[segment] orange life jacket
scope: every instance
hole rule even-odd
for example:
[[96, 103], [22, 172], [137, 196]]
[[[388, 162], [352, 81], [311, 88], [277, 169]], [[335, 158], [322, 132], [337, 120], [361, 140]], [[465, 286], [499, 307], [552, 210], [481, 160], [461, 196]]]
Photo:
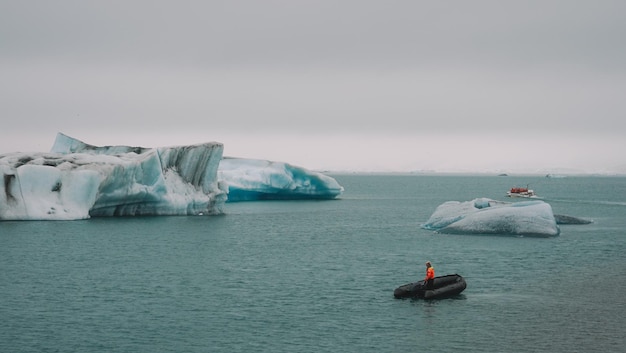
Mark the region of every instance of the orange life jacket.
[[435, 272], [433, 267], [428, 267], [430, 268], [427, 268], [426, 278], [427, 280], [434, 279], [435, 277]]

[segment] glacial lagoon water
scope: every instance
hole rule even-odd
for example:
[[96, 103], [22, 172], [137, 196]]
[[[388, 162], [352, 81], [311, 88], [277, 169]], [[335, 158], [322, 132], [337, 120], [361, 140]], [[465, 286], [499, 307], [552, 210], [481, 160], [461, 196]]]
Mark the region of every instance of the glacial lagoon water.
[[[626, 345], [626, 177], [579, 177], [549, 178], [527, 176], [333, 175], [346, 190], [342, 198], [334, 201], [269, 201], [226, 204], [224, 216], [97, 218], [84, 221], [0, 222], [0, 352], [515, 352], [624, 352]], [[561, 236], [550, 238], [438, 234], [420, 228], [439, 204], [449, 200], [467, 201], [481, 196], [512, 202], [504, 195], [510, 187], [529, 184], [557, 213], [593, 219], [592, 225], [561, 225]], [[459, 297], [436, 301], [393, 299], [393, 288], [424, 277], [424, 261], [431, 260], [438, 274], [457, 273], [465, 276], [468, 287]]]

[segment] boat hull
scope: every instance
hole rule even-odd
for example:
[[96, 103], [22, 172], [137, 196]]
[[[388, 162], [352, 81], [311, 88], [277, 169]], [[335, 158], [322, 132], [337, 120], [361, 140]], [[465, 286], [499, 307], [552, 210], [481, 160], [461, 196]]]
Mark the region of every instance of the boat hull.
[[510, 197], [534, 198], [538, 197], [537, 196], [532, 189], [525, 188], [513, 187], [507, 192], [507, 196]]
[[515, 193], [507, 192], [507, 196], [510, 197], [530, 198], [536, 198], [538, 197], [534, 194], [526, 193]]
[[435, 299], [446, 298], [460, 294], [467, 286], [463, 277], [457, 274], [435, 277], [432, 289], [427, 289], [425, 286], [425, 281], [423, 280], [417, 282], [405, 284], [399, 287], [394, 290], [394, 297], [399, 299], [404, 298]]

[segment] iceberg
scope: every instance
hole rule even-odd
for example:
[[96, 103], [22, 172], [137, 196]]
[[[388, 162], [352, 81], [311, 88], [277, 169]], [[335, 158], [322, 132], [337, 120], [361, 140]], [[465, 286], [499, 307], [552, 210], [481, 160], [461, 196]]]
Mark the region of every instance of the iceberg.
[[580, 225], [589, 224], [593, 223], [593, 220], [566, 215], [563, 215], [555, 214], [555, 219], [557, 224], [562, 225], [560, 224], [567, 225]]
[[225, 157], [220, 163], [218, 170], [218, 180], [225, 183], [228, 187], [228, 202], [260, 200], [283, 200], [306, 199], [334, 199], [343, 193], [344, 189], [335, 179], [324, 174], [286, 163], [263, 160]]
[[[264, 160], [227, 157], [223, 157], [219, 163], [217, 171], [217, 180], [227, 188], [228, 194], [227, 202], [265, 200], [328, 199], [333, 199], [341, 195], [344, 189], [332, 177], [300, 167], [286, 163]], [[62, 153], [74, 153], [81, 152], [102, 154], [135, 153], [143, 153], [148, 149], [141, 147], [119, 146], [93, 146], [71, 137], [59, 133], [52, 149], [53, 152]]]
[[448, 234], [497, 234], [523, 236], [545, 237], [558, 236], [561, 232], [557, 224], [551, 206], [543, 201], [527, 201], [510, 203], [498, 201], [486, 198], [479, 198], [471, 201], [460, 202], [456, 201], [449, 201], [438, 206], [427, 222], [423, 224], [422, 228]]
[[3, 181], [0, 185], [0, 220], [67, 220], [86, 219], [93, 216], [183, 215], [210, 215], [222, 213], [222, 207], [227, 197], [226, 186], [217, 182], [217, 169], [223, 153], [223, 145], [215, 142], [194, 145], [156, 148], [144, 148], [117, 146], [113, 147], [93, 147], [59, 133], [50, 153], [37, 153], [33, 154], [15, 153], [0, 156], [0, 172], [3, 176]]
[[58, 132], [54, 145], [49, 153], [15, 153], [0, 155], [0, 174], [4, 177], [0, 187], [0, 220], [66, 220], [85, 219], [96, 216], [183, 215], [208, 215], [221, 214], [224, 203], [228, 201], [283, 199], [334, 199], [343, 192], [343, 188], [331, 177], [286, 163], [260, 160], [223, 157], [223, 144], [216, 142], [182, 146], [152, 148], [125, 146], [94, 146]]

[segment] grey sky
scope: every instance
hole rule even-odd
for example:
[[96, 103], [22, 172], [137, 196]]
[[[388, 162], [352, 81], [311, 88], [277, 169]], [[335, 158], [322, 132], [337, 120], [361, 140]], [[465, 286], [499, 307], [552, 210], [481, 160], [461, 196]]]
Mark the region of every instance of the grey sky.
[[158, 146], [214, 141], [224, 142], [226, 155], [280, 160], [318, 169], [399, 170], [506, 170], [531, 172], [564, 168], [591, 171], [626, 171], [625, 149], [626, 36], [625, 1], [151, 1], [0, 1], [0, 107], [3, 121], [0, 152], [49, 150], [58, 131], [94, 144], [123, 144]]

